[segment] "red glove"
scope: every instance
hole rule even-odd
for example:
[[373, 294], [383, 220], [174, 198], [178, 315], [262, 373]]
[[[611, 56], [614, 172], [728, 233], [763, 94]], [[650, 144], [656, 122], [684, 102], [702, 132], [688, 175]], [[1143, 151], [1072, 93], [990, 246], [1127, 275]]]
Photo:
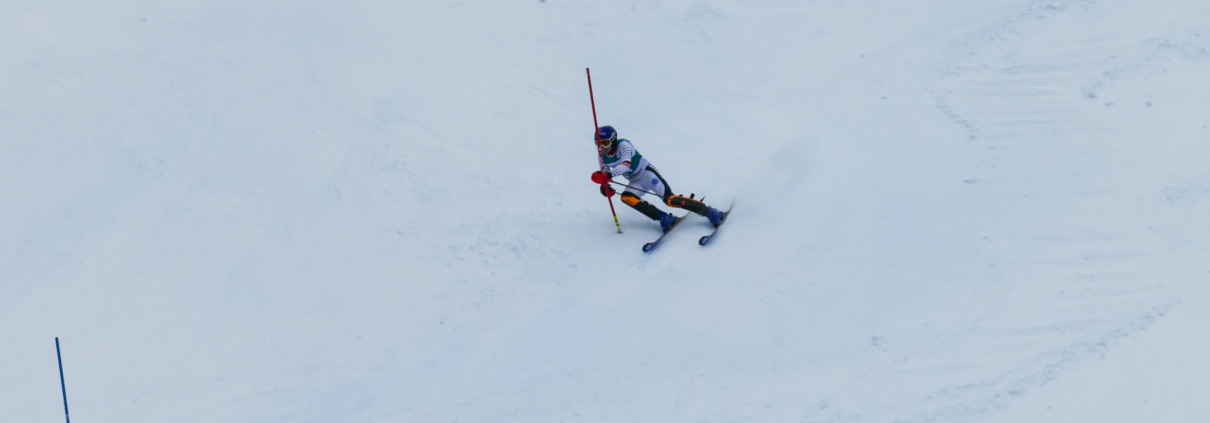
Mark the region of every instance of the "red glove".
[[601, 189], [600, 190], [602, 194], [603, 195], [607, 197], [612, 197], [615, 193], [616, 195], [616, 191], [607, 185], [601, 185]]
[[594, 183], [605, 185], [612, 180], [612, 175], [606, 172], [601, 171], [593, 172], [591, 178]]

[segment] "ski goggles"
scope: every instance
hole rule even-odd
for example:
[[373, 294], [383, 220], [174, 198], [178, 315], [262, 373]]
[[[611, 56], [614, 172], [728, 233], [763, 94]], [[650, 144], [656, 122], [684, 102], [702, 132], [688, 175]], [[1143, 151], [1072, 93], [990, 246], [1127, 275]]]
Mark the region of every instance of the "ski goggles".
[[602, 148], [606, 149], [611, 148], [614, 143], [614, 138], [612, 137], [610, 138], [604, 138], [598, 139], [598, 145]]

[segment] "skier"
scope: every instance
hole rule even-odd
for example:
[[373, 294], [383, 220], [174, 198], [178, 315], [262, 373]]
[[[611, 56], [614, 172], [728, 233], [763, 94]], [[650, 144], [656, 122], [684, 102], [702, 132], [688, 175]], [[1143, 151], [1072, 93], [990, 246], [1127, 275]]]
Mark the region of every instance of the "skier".
[[599, 150], [606, 170], [593, 172], [591, 180], [601, 186], [601, 194], [610, 197], [617, 192], [608, 185], [614, 176], [623, 176], [629, 181], [627, 188], [620, 196], [621, 201], [648, 217], [659, 222], [662, 230], [666, 231], [678, 218], [639, 198], [646, 193], [657, 194], [665, 204], [671, 207], [685, 209], [708, 218], [712, 225], [718, 228], [723, 217], [722, 212], [695, 199], [674, 193], [656, 168], [636, 150], [628, 139], [619, 139], [617, 132], [612, 126], [603, 126], [598, 128], [596, 136]]

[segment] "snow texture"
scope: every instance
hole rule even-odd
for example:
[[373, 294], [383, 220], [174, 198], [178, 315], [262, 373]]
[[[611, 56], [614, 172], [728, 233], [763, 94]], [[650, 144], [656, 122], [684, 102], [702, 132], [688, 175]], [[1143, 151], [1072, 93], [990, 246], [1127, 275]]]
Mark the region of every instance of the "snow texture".
[[[757, 1], [666, 0], [607, 2], [520, 0], [95, 2], [10, 0], [0, 3], [0, 422], [48, 422], [63, 418], [53, 340], [61, 337], [71, 415], [81, 422], [1196, 422], [1210, 416], [1210, 286], [1210, 3], [1203, 0]], [[588, 174], [597, 168], [585, 68], [591, 68], [600, 122], [613, 125], [659, 167], [677, 193], [705, 195], [710, 204], [743, 203], [713, 244], [697, 246], [709, 224], [692, 216], [652, 255], [639, 247], [659, 234], [658, 225], [617, 201], [622, 236]]]

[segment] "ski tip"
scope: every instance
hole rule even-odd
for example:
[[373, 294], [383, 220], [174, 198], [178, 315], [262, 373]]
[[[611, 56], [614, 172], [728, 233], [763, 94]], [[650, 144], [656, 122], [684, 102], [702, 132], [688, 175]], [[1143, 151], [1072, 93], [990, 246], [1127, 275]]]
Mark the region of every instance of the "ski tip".
[[646, 243], [648, 244], [644, 244], [642, 248], [643, 252], [649, 252], [654, 248], [655, 244], [653, 243]]
[[699, 240], [699, 245], [704, 246], [708, 244], [711, 239], [712, 235], [708, 235], [701, 237]]

